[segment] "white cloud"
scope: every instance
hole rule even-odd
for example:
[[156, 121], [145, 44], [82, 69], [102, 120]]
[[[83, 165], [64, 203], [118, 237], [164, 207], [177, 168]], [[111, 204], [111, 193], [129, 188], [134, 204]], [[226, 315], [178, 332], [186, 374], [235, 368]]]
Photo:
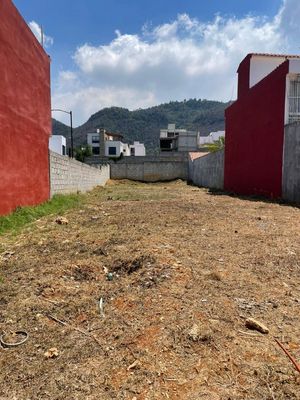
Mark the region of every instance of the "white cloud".
[[248, 52], [286, 52], [297, 48], [297, 36], [300, 32], [298, 25], [300, 14], [300, 6], [297, 0], [284, 0], [278, 14], [272, 18], [249, 16], [240, 19], [217, 16], [212, 21], [202, 22], [185, 14], [179, 15], [175, 21], [151, 28], [146, 23], [140, 34], [123, 34], [116, 29], [116, 38], [106, 45], [93, 46], [88, 44], [78, 47], [73, 57], [76, 65], [76, 72], [65, 71], [61, 73], [54, 87], [53, 106], [73, 109], [77, 123], [82, 123], [93, 113], [106, 106], [123, 106], [132, 109], [158, 104], [162, 102], [187, 98], [203, 98], [221, 100], [230, 100], [236, 94], [236, 70], [240, 62]]
[[[34, 35], [35, 35], [37, 39], [41, 44], [41, 35], [42, 37], [41, 29], [40, 25], [36, 22], [34, 21], [32, 21], [28, 24]], [[48, 36], [44, 33], [43, 38], [45, 48], [52, 46], [54, 41], [52, 37]]]
[[300, 34], [300, 27], [299, 23], [300, 17], [300, 4], [299, 0], [283, 0], [283, 5], [277, 17], [280, 28], [281, 34], [285, 37], [287, 50], [292, 50], [290, 51], [296, 50], [299, 54], [300, 44], [299, 40]]

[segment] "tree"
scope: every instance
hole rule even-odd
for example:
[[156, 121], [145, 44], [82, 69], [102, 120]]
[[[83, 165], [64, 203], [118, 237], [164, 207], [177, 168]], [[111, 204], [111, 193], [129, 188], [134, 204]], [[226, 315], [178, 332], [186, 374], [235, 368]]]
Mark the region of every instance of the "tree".
[[205, 147], [209, 152], [215, 152], [221, 150], [225, 148], [225, 138], [226, 137], [222, 136], [217, 140], [212, 143], [206, 144]]
[[84, 162], [86, 157], [88, 157], [92, 155], [92, 150], [91, 146], [87, 145], [85, 146], [81, 146], [76, 148], [75, 151], [75, 156], [76, 160], [81, 161], [79, 162]]

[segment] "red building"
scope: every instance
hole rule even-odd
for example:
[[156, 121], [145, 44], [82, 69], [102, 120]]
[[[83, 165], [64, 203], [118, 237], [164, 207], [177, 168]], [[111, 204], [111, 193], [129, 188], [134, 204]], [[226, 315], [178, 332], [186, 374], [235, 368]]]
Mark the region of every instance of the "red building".
[[226, 129], [224, 184], [225, 190], [245, 195], [261, 195], [273, 198], [281, 197], [282, 191], [282, 171], [284, 128], [286, 124], [300, 119], [300, 56], [260, 54], [248, 54], [238, 67], [238, 100], [225, 110]]
[[37, 204], [49, 199], [49, 176], [48, 143], [51, 130], [50, 79], [50, 59], [41, 46], [13, 4], [11, 0], [0, 0], [0, 121], [0, 214], [5, 214], [20, 206]]

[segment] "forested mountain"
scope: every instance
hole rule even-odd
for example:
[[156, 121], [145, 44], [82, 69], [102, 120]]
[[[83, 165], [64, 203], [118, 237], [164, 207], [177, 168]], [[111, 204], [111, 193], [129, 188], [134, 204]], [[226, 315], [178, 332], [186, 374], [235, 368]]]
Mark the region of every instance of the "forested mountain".
[[[133, 111], [124, 108], [114, 107], [106, 108], [99, 111], [91, 116], [86, 123], [74, 129], [74, 146], [86, 144], [86, 133], [95, 131], [98, 128], [103, 128], [109, 131], [123, 134], [125, 142], [132, 142], [135, 140], [145, 143], [148, 154], [157, 152], [159, 145], [159, 137], [160, 129], [166, 128], [169, 123], [175, 123], [177, 128], [183, 128], [200, 131], [203, 136], [208, 135], [211, 131], [224, 130], [224, 110], [231, 104], [215, 101], [191, 99], [183, 102], [174, 101], [146, 109], [140, 109]], [[53, 134], [61, 134], [67, 137], [70, 136], [70, 130], [67, 126], [53, 119]]]

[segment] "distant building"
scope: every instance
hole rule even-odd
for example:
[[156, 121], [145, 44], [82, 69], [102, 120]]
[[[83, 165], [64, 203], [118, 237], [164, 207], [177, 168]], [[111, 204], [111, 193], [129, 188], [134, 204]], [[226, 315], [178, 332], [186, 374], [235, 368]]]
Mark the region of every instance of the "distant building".
[[52, 135], [49, 139], [49, 149], [52, 151], [61, 155], [66, 155], [66, 139], [64, 136], [60, 135]]
[[95, 132], [91, 133], [88, 133], [87, 136], [87, 144], [91, 147], [93, 156], [94, 155], [99, 155], [100, 153], [100, 148], [99, 143], [100, 141], [99, 132]]
[[133, 145], [131, 145], [129, 146], [130, 150], [130, 155], [133, 156], [145, 156], [146, 154], [146, 152], [145, 147], [143, 143], [139, 143], [138, 141], [134, 141]]
[[143, 143], [136, 142], [132, 145], [122, 142], [123, 137], [122, 135], [109, 132], [103, 129], [97, 129], [97, 131], [92, 133], [87, 133], [87, 144], [91, 146], [93, 155], [98, 155], [101, 157], [112, 157], [119, 158], [121, 155], [126, 156], [145, 156], [145, 147]]
[[116, 140], [106, 140], [105, 143], [105, 156], [108, 157], [115, 157], [117, 158], [121, 156], [121, 155], [126, 156], [130, 156], [130, 150], [129, 145], [120, 141]]
[[188, 131], [185, 129], [176, 129], [175, 124], [168, 124], [168, 128], [160, 130], [160, 150], [163, 152], [170, 152], [174, 151], [179, 152], [188, 152], [199, 151], [200, 145], [200, 132], [192, 131]]
[[207, 136], [200, 136], [200, 145], [202, 146], [208, 144], [212, 144], [220, 139], [220, 137], [225, 137], [225, 131], [215, 131], [217, 132], [212, 132]]

